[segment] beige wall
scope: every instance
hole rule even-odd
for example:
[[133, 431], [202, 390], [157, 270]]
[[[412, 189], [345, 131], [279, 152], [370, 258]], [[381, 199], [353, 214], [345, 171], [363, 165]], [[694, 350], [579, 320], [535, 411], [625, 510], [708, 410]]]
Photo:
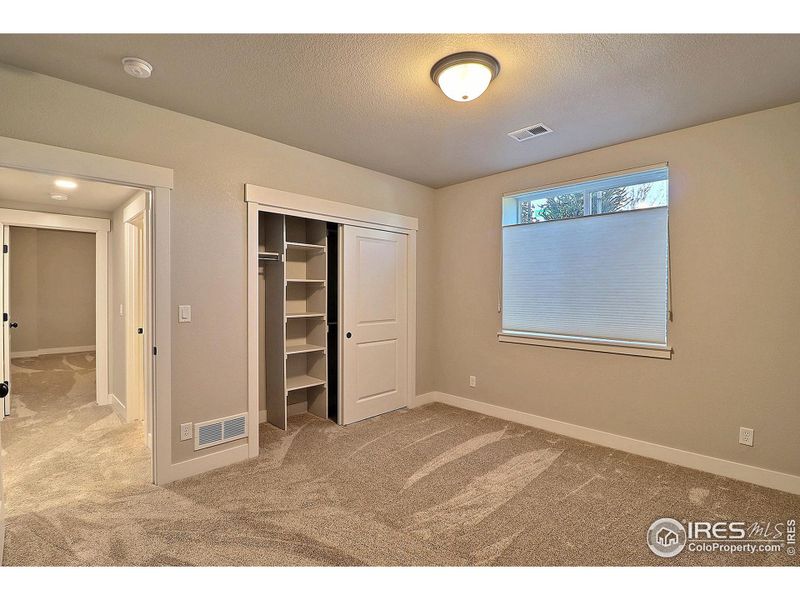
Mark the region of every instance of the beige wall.
[[417, 393], [433, 390], [433, 306], [434, 282], [433, 193], [431, 189], [222, 126], [30, 72], [2, 69], [0, 75], [0, 135], [174, 168], [175, 176], [171, 221], [172, 305], [192, 304], [193, 324], [173, 324], [172, 381], [173, 461], [178, 461], [225, 448], [221, 446], [194, 453], [192, 441], [179, 442], [178, 425], [246, 411], [246, 211], [242, 196], [245, 182], [418, 217], [420, 222], [418, 241], [418, 274]]
[[[437, 390], [621, 435], [792, 474], [800, 474], [800, 279], [797, 263], [800, 252], [800, 103], [601, 149], [436, 190], [436, 272], [441, 296], [436, 308], [435, 385]], [[675, 351], [672, 361], [503, 343], [496, 341], [501, 318], [497, 310], [501, 257], [500, 196], [506, 192], [661, 162], [670, 161], [670, 233], [674, 321], [670, 326], [670, 341]], [[737, 444], [740, 425], [755, 428], [755, 446], [751, 448]], [[468, 387], [468, 375], [477, 375], [477, 388]]]
[[15, 352], [95, 345], [95, 235], [90, 233], [16, 227], [10, 227], [10, 284], [11, 319], [20, 325], [11, 335], [11, 351]]

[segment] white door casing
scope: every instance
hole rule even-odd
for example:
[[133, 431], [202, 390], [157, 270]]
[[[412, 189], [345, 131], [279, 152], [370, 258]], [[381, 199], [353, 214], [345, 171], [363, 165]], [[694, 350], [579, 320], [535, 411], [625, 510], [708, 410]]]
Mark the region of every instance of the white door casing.
[[408, 236], [405, 234], [345, 225], [342, 264], [342, 336], [342, 424], [348, 424], [407, 406], [409, 398], [408, 375]]

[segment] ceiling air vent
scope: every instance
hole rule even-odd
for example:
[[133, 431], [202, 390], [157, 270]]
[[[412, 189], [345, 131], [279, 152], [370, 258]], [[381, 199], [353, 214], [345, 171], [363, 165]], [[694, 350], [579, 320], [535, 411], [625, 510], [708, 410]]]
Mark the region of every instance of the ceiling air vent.
[[552, 129], [541, 123], [535, 125], [526, 127], [509, 133], [508, 135], [517, 141], [520, 142], [526, 141], [552, 132]]

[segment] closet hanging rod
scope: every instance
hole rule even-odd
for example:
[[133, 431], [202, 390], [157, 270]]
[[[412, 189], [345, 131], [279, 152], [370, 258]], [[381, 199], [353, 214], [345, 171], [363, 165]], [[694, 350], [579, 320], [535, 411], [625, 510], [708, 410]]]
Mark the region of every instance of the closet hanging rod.
[[260, 252], [258, 258], [260, 260], [277, 261], [281, 261], [281, 254], [276, 252]]

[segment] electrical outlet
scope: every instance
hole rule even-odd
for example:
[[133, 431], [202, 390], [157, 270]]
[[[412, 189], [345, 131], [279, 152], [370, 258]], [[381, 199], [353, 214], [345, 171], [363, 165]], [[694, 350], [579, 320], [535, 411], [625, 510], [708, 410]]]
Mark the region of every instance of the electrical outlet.
[[475, 388], [477, 383], [476, 376], [473, 376], [475, 375], [469, 377], [469, 386]]
[[183, 441], [192, 439], [193, 435], [192, 428], [192, 423], [185, 423], [180, 425], [180, 440]]
[[743, 445], [753, 446], [754, 442], [754, 430], [751, 428], [740, 427], [739, 434], [739, 443]]

